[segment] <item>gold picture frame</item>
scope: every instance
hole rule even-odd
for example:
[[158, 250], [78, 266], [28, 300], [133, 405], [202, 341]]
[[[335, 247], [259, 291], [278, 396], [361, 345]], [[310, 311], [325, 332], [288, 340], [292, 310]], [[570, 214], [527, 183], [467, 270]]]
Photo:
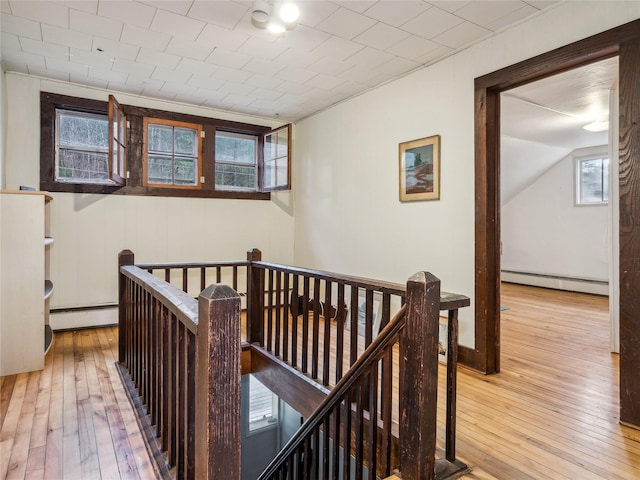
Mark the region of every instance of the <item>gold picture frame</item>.
[[440, 200], [440, 135], [435, 135], [429, 137], [401, 143], [399, 145], [399, 159], [400, 201], [403, 202], [429, 200]]

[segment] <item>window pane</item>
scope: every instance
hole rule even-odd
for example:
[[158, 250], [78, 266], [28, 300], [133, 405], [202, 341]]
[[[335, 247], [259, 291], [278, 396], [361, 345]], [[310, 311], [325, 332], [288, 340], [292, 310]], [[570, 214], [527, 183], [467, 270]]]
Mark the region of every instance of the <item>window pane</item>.
[[148, 124], [148, 150], [153, 152], [172, 153], [173, 151], [173, 127], [161, 125]]
[[580, 163], [580, 199], [581, 203], [594, 203], [603, 201], [603, 182], [602, 159], [591, 159], [589, 160], [582, 160]]
[[608, 203], [609, 193], [609, 159], [603, 159], [603, 166], [602, 164], [603, 172], [603, 201]]
[[256, 147], [257, 141], [256, 137], [248, 135], [234, 135], [217, 132], [215, 142], [215, 160], [221, 162], [228, 162], [250, 164], [256, 164]]
[[193, 156], [197, 156], [197, 143], [196, 131], [192, 129], [182, 128], [176, 127], [174, 132], [175, 138], [175, 154], [180, 154]]
[[277, 133], [277, 138], [276, 157], [279, 158], [286, 157], [288, 153], [288, 133], [286, 130], [282, 130]]
[[196, 185], [197, 181], [197, 158], [186, 158], [176, 157], [174, 169], [174, 183], [177, 185]]
[[252, 375], [249, 375], [249, 382], [249, 430], [252, 431], [256, 429], [275, 422], [277, 418], [277, 413], [274, 407], [274, 395], [271, 391]]
[[217, 163], [216, 166], [216, 188], [231, 190], [233, 189], [240, 190], [255, 190], [256, 186], [256, 170], [255, 166], [247, 166], [224, 164]]
[[96, 181], [102, 181], [109, 182], [108, 153], [80, 151], [60, 148], [58, 155], [58, 168], [56, 180], [83, 183], [92, 183]]
[[58, 142], [59, 146], [86, 148], [98, 150], [104, 149], [108, 149], [109, 143], [109, 129], [108, 118], [105, 114], [103, 117], [80, 113], [70, 112], [60, 112], [58, 124]]
[[158, 184], [169, 184], [173, 183], [172, 168], [172, 157], [168, 156], [148, 155], [148, 182]]

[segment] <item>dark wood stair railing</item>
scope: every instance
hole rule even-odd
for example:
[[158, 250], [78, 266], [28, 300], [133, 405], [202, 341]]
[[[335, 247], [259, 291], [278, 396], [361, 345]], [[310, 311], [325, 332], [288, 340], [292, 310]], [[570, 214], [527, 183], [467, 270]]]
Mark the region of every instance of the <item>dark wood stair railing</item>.
[[[366, 468], [369, 479], [386, 478], [395, 468], [400, 471], [404, 480], [433, 479], [435, 475], [435, 452], [438, 369], [437, 350], [439, 322], [440, 281], [430, 273], [420, 272], [409, 279], [407, 286], [407, 302], [371, 343], [315, 411], [260, 476], [258, 480], [324, 478], [349, 479], [353, 470], [357, 479], [362, 479]], [[399, 365], [400, 412], [399, 435], [401, 440], [398, 457], [394, 458], [393, 451], [391, 411], [392, 406], [393, 350], [399, 343], [401, 351]], [[384, 383], [382, 389], [377, 388], [380, 380]]]
[[[189, 355], [196, 351], [196, 344], [190, 335], [197, 320], [197, 303], [193, 298], [197, 278], [201, 287], [209, 280], [225, 280], [247, 295], [246, 336], [263, 363], [271, 356], [287, 368], [293, 368], [326, 391], [341, 385], [344, 372], [352, 368], [390, 322], [391, 311], [398, 311], [409, 299], [409, 291], [405, 285], [262, 262], [260, 250], [253, 249], [248, 252], [246, 261], [188, 263], [143, 264], [133, 268], [133, 253], [124, 250], [119, 257], [120, 269], [120, 369], [132, 392], [132, 399], [139, 393], [140, 417], [146, 417], [149, 431], [153, 425], [161, 439], [160, 450], [166, 450], [159, 460], [168, 459], [170, 465], [177, 465], [165, 475], [189, 478], [195, 471], [194, 460], [181, 460], [185, 449], [192, 448], [193, 426], [176, 435], [174, 421], [188, 417], [193, 422], [194, 408], [181, 406], [166, 419], [166, 410], [172, 399], [159, 399], [168, 386], [178, 386], [178, 375], [194, 376]], [[401, 425], [391, 420], [392, 400], [385, 400], [387, 393], [393, 390], [393, 361], [399, 362], [397, 346], [393, 354], [386, 353], [356, 387], [360, 393], [353, 399], [352, 408], [342, 407], [341, 419], [349, 418], [357, 431], [351, 439], [354, 455], [362, 467], [375, 465], [374, 471], [386, 472], [399, 463], [398, 438]], [[457, 361], [457, 310], [469, 305], [469, 298], [441, 291], [435, 304], [435, 336], [428, 337], [437, 350], [438, 310], [448, 311], [447, 418], [446, 422], [445, 457], [450, 463], [443, 468], [440, 459], [437, 466], [438, 478], [465, 467], [455, 457], [455, 396]], [[163, 359], [158, 348], [150, 347], [160, 339], [172, 359], [186, 351], [187, 359], [174, 362], [177, 370], [158, 383], [158, 372], [152, 373], [153, 363]], [[408, 357], [412, 366], [405, 369], [400, 361], [401, 376], [407, 371], [408, 382], [395, 387], [396, 393], [404, 385], [424, 385], [425, 377], [409, 378], [417, 371], [414, 357]], [[395, 400], [394, 418], [403, 420], [398, 410], [401, 402], [413, 404], [413, 412], [424, 398], [411, 398], [412, 386], [405, 399]], [[320, 431], [331, 432], [322, 440], [327, 448], [332, 434], [341, 430], [339, 416], [332, 427], [326, 418]], [[189, 400], [197, 388], [187, 382], [178, 395]], [[170, 320], [172, 336], [153, 329], [154, 322], [165, 326]], [[194, 412], [215, 411], [220, 408], [227, 412], [229, 407], [200, 405]], [[209, 356], [207, 371], [211, 377], [218, 368], [226, 369], [228, 365], [213, 366], [214, 360]], [[235, 331], [239, 330], [241, 319], [239, 313], [227, 325]], [[208, 298], [219, 306], [232, 298]], [[370, 460], [367, 438], [375, 442]], [[332, 446], [339, 451], [344, 445], [344, 437]], [[172, 278], [171, 271], [180, 271], [182, 279]], [[402, 478], [431, 478], [422, 476], [413, 477], [406, 470]], [[209, 442], [209, 455], [216, 446], [214, 439]], [[415, 449], [427, 443], [410, 441]], [[236, 478], [227, 467], [224, 474], [230, 478]], [[433, 471], [424, 465], [416, 467], [422, 471]], [[437, 388], [437, 375], [429, 388]], [[196, 421], [199, 426], [215, 423]], [[220, 359], [229, 354], [212, 355]], [[230, 430], [227, 440], [236, 435]], [[400, 343], [402, 351], [406, 351], [405, 343]], [[223, 431], [211, 433], [223, 437]], [[421, 454], [416, 459], [429, 458]]]
[[161, 279], [134, 265], [134, 254], [127, 250], [119, 254], [119, 358], [118, 367], [153, 459], [159, 478], [200, 479], [240, 478], [240, 296], [227, 285], [215, 284], [203, 289], [197, 300]]

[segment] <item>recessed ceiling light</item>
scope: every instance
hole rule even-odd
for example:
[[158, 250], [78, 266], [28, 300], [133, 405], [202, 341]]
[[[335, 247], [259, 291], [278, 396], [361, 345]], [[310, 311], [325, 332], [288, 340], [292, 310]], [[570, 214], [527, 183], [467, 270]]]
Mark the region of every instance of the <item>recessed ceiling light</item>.
[[593, 132], [600, 132], [608, 130], [609, 126], [609, 122], [607, 121], [596, 121], [583, 126], [583, 129]]

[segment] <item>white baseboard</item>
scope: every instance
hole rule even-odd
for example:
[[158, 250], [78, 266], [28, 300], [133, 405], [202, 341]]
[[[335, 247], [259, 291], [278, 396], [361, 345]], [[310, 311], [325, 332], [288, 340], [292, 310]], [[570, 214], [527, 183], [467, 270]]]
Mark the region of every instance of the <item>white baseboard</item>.
[[604, 281], [570, 278], [557, 276], [508, 271], [501, 271], [501, 281], [525, 285], [561, 290], [608, 296], [609, 292], [608, 282]]
[[118, 307], [113, 307], [96, 309], [54, 312], [51, 313], [49, 322], [51, 327], [54, 331], [72, 329], [104, 326], [118, 324]]

